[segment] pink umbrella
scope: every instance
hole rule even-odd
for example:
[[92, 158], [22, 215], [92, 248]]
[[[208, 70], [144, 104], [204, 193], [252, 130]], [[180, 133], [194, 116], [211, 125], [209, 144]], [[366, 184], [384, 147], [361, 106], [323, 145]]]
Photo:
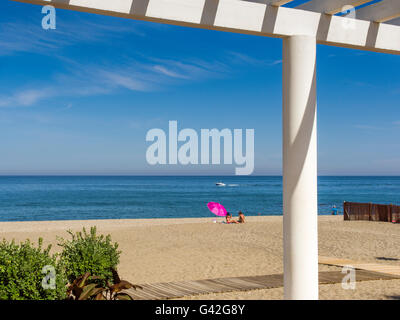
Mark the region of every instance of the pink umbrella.
[[221, 204], [213, 202], [209, 202], [207, 205], [207, 206], [211, 212], [218, 216], [226, 216], [227, 214], [227, 212], [225, 208]]

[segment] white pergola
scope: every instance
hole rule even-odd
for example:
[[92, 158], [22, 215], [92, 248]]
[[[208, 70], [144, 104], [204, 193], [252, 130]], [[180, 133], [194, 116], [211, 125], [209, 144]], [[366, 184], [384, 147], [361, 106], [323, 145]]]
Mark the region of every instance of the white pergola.
[[[199, 28], [279, 38], [283, 38], [283, 207], [284, 261], [284, 298], [289, 299], [318, 299], [317, 167], [316, 90], [316, 43], [391, 54], [400, 54], [400, 18], [400, 0], [383, 0], [375, 4], [367, 5], [372, 0], [311, 0], [304, 4], [294, 8], [284, 7], [295, 0], [46, 0], [13, 0], [28, 3], [42, 5], [52, 5], [58, 8], [147, 21]], [[348, 10], [350, 5], [356, 8], [355, 17], [339, 15], [344, 9]], [[358, 10], [359, 5], [366, 5]]]

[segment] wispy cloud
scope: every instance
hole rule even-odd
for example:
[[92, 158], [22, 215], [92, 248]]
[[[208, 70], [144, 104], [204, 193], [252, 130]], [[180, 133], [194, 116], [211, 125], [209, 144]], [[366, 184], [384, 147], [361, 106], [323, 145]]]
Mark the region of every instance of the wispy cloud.
[[70, 58], [62, 58], [68, 72], [55, 74], [49, 83], [43, 84], [40, 88], [20, 89], [15, 92], [0, 94], [0, 107], [23, 106], [32, 106], [45, 99], [66, 96], [80, 97], [111, 94], [119, 90], [126, 90], [140, 92], [149, 92], [162, 90], [167, 87], [191, 82], [202, 81], [212, 78], [218, 78], [225, 77], [235, 72], [233, 66], [237, 63], [250, 63], [259, 66], [271, 66], [281, 63], [281, 60], [271, 61], [261, 61], [254, 59], [249, 56], [236, 53], [234, 57], [240, 57], [239, 61], [234, 59], [227, 63], [217, 59], [213, 60], [206, 60], [190, 58], [177, 60], [149, 57], [131, 58], [127, 60], [121, 59], [116, 63], [94, 64], [90, 65], [78, 63]]
[[384, 158], [386, 159], [381, 159], [373, 161], [377, 164], [383, 165], [385, 166], [394, 165], [394, 167], [397, 171], [399, 169], [398, 165], [400, 162], [400, 158]]
[[92, 96], [112, 94], [121, 90], [126, 90], [138, 92], [149, 92], [161, 90], [173, 86], [215, 78], [223, 78], [236, 72], [235, 66], [239, 64], [245, 64], [258, 67], [269, 67], [280, 64], [282, 60], [261, 60], [239, 52], [224, 53], [224, 55], [213, 59], [188, 58], [180, 57], [175, 59], [145, 56], [141, 53], [136, 53], [136, 57], [130, 53], [130, 58], [119, 57], [107, 62], [98, 62], [94, 64], [75, 61], [61, 49], [71, 46], [96, 42], [109, 44], [110, 39], [123, 38], [131, 34], [143, 37], [148, 26], [144, 27], [138, 22], [124, 24], [110, 20], [105, 23], [99, 18], [93, 18], [86, 20], [77, 15], [70, 14], [57, 19], [57, 30], [43, 30], [39, 21], [17, 21], [0, 24], [0, 55], [11, 55], [17, 53], [35, 53], [54, 56], [61, 62], [65, 71], [50, 76], [45, 80], [29, 87], [25, 86], [7, 91], [0, 91], [0, 107], [24, 107], [36, 105], [40, 102], [50, 98]]
[[165, 125], [166, 121], [165, 119], [161, 118], [154, 118], [150, 119], [142, 119], [138, 120], [130, 121], [129, 126], [131, 129], [144, 129], [153, 128], [159, 126], [159, 127]]
[[20, 88], [13, 92], [0, 93], [0, 107], [24, 107], [34, 105], [41, 101], [49, 98], [66, 97], [94, 96], [111, 94], [121, 90], [126, 90], [138, 92], [149, 92], [162, 90], [168, 86], [179, 85], [188, 81], [200, 81], [221, 75], [215, 70], [209, 70], [205, 61], [201, 67], [199, 61], [190, 63], [163, 59], [149, 58], [145, 61], [138, 61], [134, 59], [126, 61], [118, 61], [118, 64], [88, 65], [79, 63], [70, 59], [65, 60], [67, 72], [56, 74], [50, 79], [50, 82], [44, 83], [39, 87], [31, 88]]
[[73, 20], [65, 18], [61, 19], [57, 19], [57, 26], [56, 30], [46, 30], [42, 29], [40, 21], [30, 21], [28, 20], [2, 23], [0, 26], [0, 55], [10, 55], [19, 52], [24, 52], [46, 54], [54, 54], [54, 52], [65, 47], [76, 45], [82, 43], [98, 42], [100, 43], [109, 41], [110, 37], [115, 38], [119, 38], [131, 34], [138, 36], [144, 36], [145, 34], [142, 30], [131, 25], [125, 26], [110, 21], [106, 24], [99, 21], [87, 21], [75, 15]]
[[154, 70], [164, 75], [175, 78], [187, 79], [187, 76], [183, 75], [180, 74], [171, 70], [170, 70], [166, 67], [160, 65], [156, 65], [152, 68], [154, 68]]
[[255, 66], [267, 67], [271, 67], [282, 63], [282, 59], [277, 59], [273, 60], [269, 59], [259, 59], [249, 56], [249, 55], [237, 52], [229, 52], [227, 53], [227, 57], [232, 63], [239, 64], [245, 64]]
[[391, 126], [389, 122], [389, 125], [384, 127], [385, 126], [380, 126], [361, 124], [357, 124], [353, 126], [358, 129], [369, 130], [387, 130], [393, 128], [393, 126], [395, 127], [399, 126], [400, 128], [400, 121], [395, 121], [391, 123], [393, 125]]
[[55, 93], [51, 89], [47, 88], [43, 89], [22, 89], [13, 93], [9, 96], [0, 96], [0, 107], [19, 106], [29, 106], [34, 104], [41, 100], [52, 96]]
[[369, 125], [358, 124], [353, 126], [358, 129], [371, 130], [381, 130], [386, 129], [382, 127]]
[[135, 76], [127, 74], [109, 71], [100, 71], [100, 75], [105, 83], [112, 87], [116, 88], [119, 87], [127, 89], [133, 91], [151, 91], [151, 85], [142, 79], [133, 77]]
[[68, 103], [63, 109], [64, 110], [68, 110], [72, 108], [73, 106], [73, 104], [72, 103]]
[[377, 85], [362, 81], [354, 81], [346, 80], [345, 83], [352, 86], [360, 87], [373, 88], [377, 88]]
[[206, 79], [213, 78], [217, 78], [225, 75], [231, 72], [230, 71], [229, 67], [225, 64], [217, 60], [211, 60], [209, 61], [198, 59], [189, 58], [176, 60], [169, 59], [153, 58], [149, 58], [149, 62], [154, 63], [153, 69], [160, 73], [164, 75], [172, 78], [183, 79], [190, 79], [196, 81], [200, 81]]

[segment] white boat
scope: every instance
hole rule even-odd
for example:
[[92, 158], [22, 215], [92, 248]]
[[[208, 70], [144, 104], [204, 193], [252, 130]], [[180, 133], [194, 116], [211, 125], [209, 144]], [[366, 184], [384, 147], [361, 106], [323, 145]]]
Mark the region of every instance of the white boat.
[[217, 182], [216, 185], [217, 186], [225, 186], [227, 185], [221, 182]]

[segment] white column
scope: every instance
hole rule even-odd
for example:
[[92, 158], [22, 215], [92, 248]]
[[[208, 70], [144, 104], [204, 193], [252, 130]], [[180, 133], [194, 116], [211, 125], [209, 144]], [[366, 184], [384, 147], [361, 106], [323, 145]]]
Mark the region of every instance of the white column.
[[284, 299], [318, 299], [318, 243], [317, 220], [317, 147], [316, 124], [316, 38], [309, 36], [291, 36], [283, 40], [283, 213], [284, 267]]

